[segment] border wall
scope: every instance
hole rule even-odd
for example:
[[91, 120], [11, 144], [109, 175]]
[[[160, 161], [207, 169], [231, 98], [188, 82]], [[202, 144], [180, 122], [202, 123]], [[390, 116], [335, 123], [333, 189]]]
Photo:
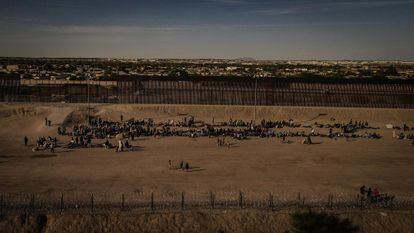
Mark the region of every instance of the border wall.
[[44, 80], [20, 80], [18, 76], [0, 76], [0, 101], [7, 102], [54, 102], [85, 103], [89, 101], [93, 103], [149, 104], [178, 104], [201, 105], [232, 105], [285, 106], [311, 106], [344, 107], [393, 108], [414, 108], [414, 80], [362, 79], [314, 78], [261, 78], [257, 79], [238, 77], [169, 77], [147, 76], [121, 76], [115, 81], [88, 81]]
[[160, 104], [186, 104], [209, 105], [249, 105], [270, 106], [314, 106], [392, 108], [414, 108], [414, 80], [380, 80], [358, 79], [340, 79], [328, 78], [322, 79], [274, 78], [258, 79], [235, 77], [192, 77], [178, 78], [156, 77], [124, 77], [118, 82], [119, 98], [119, 103]]
[[92, 103], [118, 103], [118, 90], [116, 81], [89, 81], [47, 80], [31, 80], [21, 79], [17, 76], [0, 76], [0, 101], [7, 102], [55, 102], [78, 103], [86, 103], [89, 101]]

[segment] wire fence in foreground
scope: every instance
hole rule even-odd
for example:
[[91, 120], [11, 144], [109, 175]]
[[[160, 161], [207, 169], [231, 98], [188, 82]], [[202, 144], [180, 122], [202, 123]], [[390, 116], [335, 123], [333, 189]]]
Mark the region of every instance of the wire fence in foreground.
[[212, 192], [199, 194], [195, 193], [176, 192], [159, 194], [160, 193], [64, 193], [42, 194], [0, 194], [0, 216], [11, 214], [34, 213], [43, 213], [47, 214], [58, 213], [109, 213], [121, 211], [132, 212], [173, 211], [202, 210], [238, 210], [242, 209], [253, 210], [273, 211], [305, 209], [328, 210], [356, 210], [379, 209], [410, 210], [414, 209], [414, 197], [401, 197], [381, 196], [377, 198], [369, 198], [359, 195], [340, 195], [328, 194], [324, 197], [320, 196], [304, 196], [298, 193], [296, 198], [286, 198], [270, 193], [255, 194], [251, 196], [241, 191], [240, 192], [220, 193], [216, 193]]

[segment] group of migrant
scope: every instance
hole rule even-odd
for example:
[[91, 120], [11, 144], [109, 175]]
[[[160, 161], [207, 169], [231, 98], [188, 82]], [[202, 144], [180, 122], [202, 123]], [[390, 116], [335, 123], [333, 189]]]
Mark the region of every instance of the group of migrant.
[[[32, 148], [32, 151], [39, 151], [46, 150], [50, 150], [50, 152], [54, 153], [55, 149], [57, 146], [58, 141], [56, 137], [53, 137], [49, 136], [47, 137], [38, 137], [38, 139], [36, 141], [35, 147]], [[51, 120], [46, 117], [45, 118], [45, 126], [50, 127], [52, 126]], [[25, 146], [28, 146], [29, 139], [26, 135], [24, 138], [24, 142]]]
[[[69, 136], [68, 147], [72, 148], [81, 147], [89, 147], [96, 146], [108, 148], [117, 148], [117, 151], [122, 151], [126, 148], [130, 148], [129, 140], [133, 141], [135, 137], [146, 136], [168, 136], [199, 137], [215, 137], [219, 138], [226, 137], [242, 140], [248, 137], [273, 137], [282, 138], [285, 143], [287, 137], [304, 137], [303, 144], [312, 144], [311, 136], [328, 137], [332, 138], [339, 137], [353, 137], [380, 138], [380, 134], [374, 133], [357, 134], [357, 131], [362, 130], [378, 129], [369, 125], [368, 122], [360, 122], [351, 120], [347, 123], [343, 123], [321, 124], [316, 122], [310, 125], [297, 123], [293, 119], [278, 121], [273, 121], [263, 120], [257, 125], [252, 121], [248, 122], [240, 120], [235, 120], [231, 119], [225, 122], [214, 122], [210, 124], [200, 121], [196, 121], [193, 116], [186, 116], [180, 121], [169, 120], [165, 122], [155, 123], [151, 118], [139, 119], [132, 119], [124, 121], [122, 114], [121, 121], [104, 120], [99, 117], [91, 117], [88, 124], [76, 124], [68, 129], [62, 126], [58, 126], [58, 134]], [[291, 132], [278, 130], [286, 127], [290, 129], [295, 128], [302, 128], [302, 131]], [[92, 145], [92, 139], [105, 139], [105, 143]], [[323, 128], [329, 129], [329, 133], [319, 133], [314, 129]], [[110, 138], [118, 138], [117, 146], [111, 145]], [[222, 146], [230, 144], [219, 139], [217, 145]], [[50, 127], [51, 121], [45, 117], [45, 124]]]
[[[39, 137], [37, 138], [35, 146], [32, 149], [33, 152], [38, 151], [50, 150], [51, 154], [55, 152], [55, 149], [58, 145], [58, 139], [55, 137], [47, 136], [49, 137]], [[29, 138], [26, 136], [25, 135], [23, 139], [25, 147], [26, 146], [29, 146]], [[45, 120], [45, 126], [50, 127], [51, 127], [51, 120], [46, 117]]]
[[[256, 125], [252, 122], [246, 122], [239, 120], [233, 120], [231, 119], [227, 122], [209, 124], [199, 121], [195, 121], [193, 116], [183, 118], [183, 121], [175, 121], [171, 120], [157, 124], [151, 119], [141, 119], [137, 120], [133, 119], [119, 122], [106, 120], [100, 118], [92, 119], [89, 125], [75, 125], [72, 130], [71, 136], [84, 136], [91, 135], [95, 138], [100, 139], [110, 138], [119, 135], [123, 138], [128, 138], [134, 140], [135, 137], [144, 136], [173, 136], [198, 137], [230, 137], [241, 140], [250, 137], [276, 137], [280, 138], [287, 137], [306, 137], [310, 136], [331, 137], [350, 137], [355, 138], [359, 137], [374, 138], [380, 138], [380, 134], [374, 133], [357, 134], [357, 131], [362, 130], [378, 129], [372, 127], [366, 122], [357, 122], [352, 120], [348, 123], [344, 124], [337, 123], [333, 124], [320, 124], [316, 122], [312, 125], [303, 125], [295, 122], [291, 119], [288, 121], [268, 121], [262, 120], [260, 124]], [[313, 128], [310, 130], [305, 130], [293, 132], [289, 131], [276, 131], [276, 129], [280, 129], [285, 127], [290, 128]], [[326, 134], [316, 132], [315, 128], [328, 128], [330, 133]], [[332, 131], [336, 128], [336, 132]]]
[[182, 159], [181, 162], [180, 162], [178, 167], [174, 166], [172, 160], [169, 160], [168, 165], [169, 169], [172, 170], [180, 170], [187, 171], [187, 172], [191, 170], [190, 166], [188, 162], [184, 162]]
[[124, 141], [123, 140], [119, 139], [118, 141], [118, 145], [116, 146], [112, 145], [107, 138], [105, 142], [103, 145], [105, 149], [108, 149], [115, 148], [117, 152], [122, 152], [126, 150], [124, 149], [131, 149], [133, 148], [131, 144], [129, 142], [127, 138], [124, 143]]
[[[414, 127], [410, 127], [405, 124], [404, 123], [402, 127], [396, 126], [391, 127], [394, 129], [393, 132], [393, 138], [399, 139], [402, 140], [411, 140], [412, 145], [414, 145], [414, 133], [411, 133], [414, 131]], [[397, 133], [396, 130], [402, 131], [398, 133]]]
[[[57, 146], [58, 141], [56, 137], [53, 138], [49, 136], [50, 137], [40, 137], [36, 140], [36, 144], [35, 147], [32, 148], [32, 151], [39, 151], [46, 150], [50, 150], [50, 152], [54, 153], [55, 149]], [[29, 140], [27, 136], [24, 137], [24, 142], [25, 146], [28, 146], [28, 142]]]

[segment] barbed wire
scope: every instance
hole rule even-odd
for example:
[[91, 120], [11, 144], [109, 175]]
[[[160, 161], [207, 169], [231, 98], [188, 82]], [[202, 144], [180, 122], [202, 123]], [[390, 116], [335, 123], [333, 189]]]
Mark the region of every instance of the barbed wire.
[[414, 210], [414, 198], [409, 196], [376, 198], [370, 198], [360, 195], [330, 194], [325, 196], [319, 195], [308, 196], [298, 193], [298, 198], [284, 197], [270, 192], [264, 193], [257, 193], [251, 196], [244, 192], [240, 191], [236, 192], [210, 192], [206, 193], [188, 192], [176, 192], [156, 193], [152, 192], [112, 193], [82, 193], [78, 192], [38, 194], [16, 193], [12, 194], [10, 193], [0, 194], [0, 215], [27, 213], [110, 213], [120, 211], [138, 212], [159, 211], [214, 210], [236, 210], [240, 209], [253, 210], [280, 211], [288, 211], [302, 209], [333, 210], [356, 210], [379, 209], [410, 210]]

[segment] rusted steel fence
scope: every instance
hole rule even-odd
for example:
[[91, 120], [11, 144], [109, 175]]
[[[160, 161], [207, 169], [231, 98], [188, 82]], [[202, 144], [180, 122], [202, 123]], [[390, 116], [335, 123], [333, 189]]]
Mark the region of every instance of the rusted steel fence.
[[393, 108], [414, 108], [414, 82], [401, 80], [383, 80], [375, 81], [371, 80], [305, 79], [286, 79], [282, 78], [264, 79], [259, 79], [232, 77], [204, 77], [194, 78], [139, 77], [122, 79], [118, 83], [120, 103], [161, 104], [185, 104], [218, 105], [248, 105], [271, 106], [315, 106]]
[[382, 108], [414, 108], [414, 80], [363, 79], [313, 78], [304, 79], [300, 78], [261, 78], [257, 79], [237, 77], [187, 77], [119, 76], [116, 81], [78, 81], [22, 80], [10, 77], [0, 77], [0, 100], [12, 102], [65, 102], [84, 103], [88, 102], [97, 103], [148, 104], [183, 104], [206, 105], [295, 106], [357, 107]]

